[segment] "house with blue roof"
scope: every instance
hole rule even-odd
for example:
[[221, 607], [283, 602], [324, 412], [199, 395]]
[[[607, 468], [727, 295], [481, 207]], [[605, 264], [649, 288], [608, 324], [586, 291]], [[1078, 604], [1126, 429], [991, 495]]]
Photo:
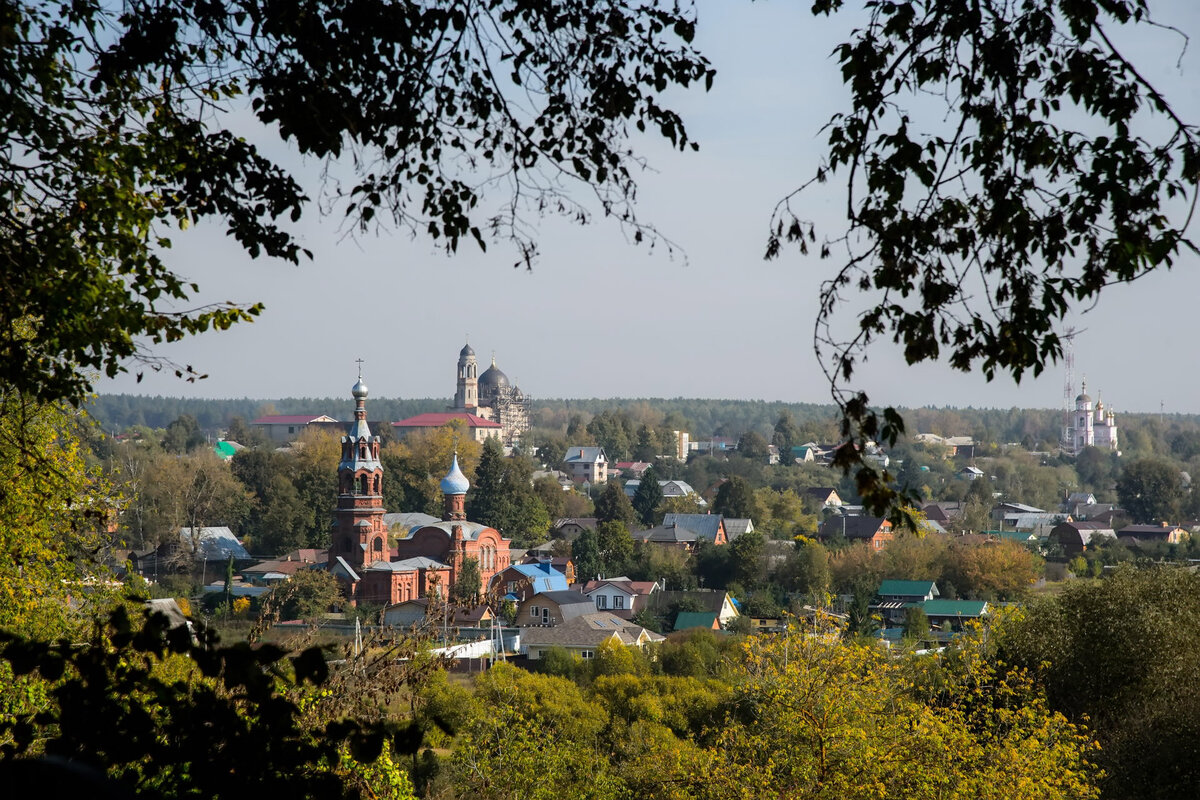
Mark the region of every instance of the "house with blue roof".
[[489, 585], [489, 596], [500, 597], [519, 603], [541, 593], [568, 591], [570, 587], [565, 574], [557, 569], [548, 560], [542, 562], [514, 564], [497, 573]]

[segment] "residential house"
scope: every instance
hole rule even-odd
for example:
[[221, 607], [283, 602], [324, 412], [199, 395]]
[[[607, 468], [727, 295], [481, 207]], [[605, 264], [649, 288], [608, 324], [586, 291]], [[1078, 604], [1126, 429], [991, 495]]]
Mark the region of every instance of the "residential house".
[[573, 618], [597, 611], [594, 602], [580, 592], [568, 590], [564, 591], [553, 591], [534, 595], [519, 603], [517, 609], [517, 623], [519, 627], [559, 625]]
[[811, 487], [804, 490], [803, 496], [813, 500], [824, 508], [836, 508], [842, 506], [843, 503], [835, 488], [831, 487]]
[[400, 602], [387, 606], [383, 612], [383, 624], [387, 626], [406, 628], [425, 625], [473, 628], [490, 626], [496, 615], [485, 603], [472, 608], [464, 608], [447, 603], [431, 604], [429, 596]]
[[947, 626], [954, 631], [961, 631], [967, 623], [984, 618], [989, 614], [988, 603], [984, 601], [935, 599], [926, 601], [921, 605], [932, 627], [939, 628]]
[[1116, 504], [1108, 503], [1094, 503], [1092, 504], [1079, 504], [1068, 508], [1067, 513], [1070, 518], [1083, 521], [1098, 521], [1111, 525], [1114, 516], [1122, 512]]
[[322, 414], [304, 414], [300, 415], [267, 415], [253, 420], [250, 424], [260, 429], [270, 441], [278, 443], [287, 443], [293, 441], [307, 426], [316, 424], [323, 425], [340, 425], [339, 421], [332, 417]]
[[927, 504], [920, 509], [928, 521], [937, 523], [949, 530], [957, 528], [965, 513], [965, 504], [960, 501], [941, 501]]
[[602, 446], [569, 446], [562, 462], [563, 469], [574, 483], [587, 483], [594, 484], [607, 482], [609, 474], [607, 457]]
[[254, 560], [229, 528], [225, 526], [200, 527], [194, 536], [192, 527], [180, 527], [178, 542], [163, 545], [170, 551], [169, 555], [160, 553], [160, 558], [176, 563], [197, 562], [205, 562], [209, 564], [224, 563], [232, 556], [235, 562], [249, 562]]
[[525, 564], [546, 563], [556, 570], [564, 575], [569, 586], [575, 584], [578, 578], [573, 560], [568, 556], [557, 556], [550, 554], [540, 554], [529, 550], [527, 555], [517, 560], [517, 563]]
[[1044, 514], [1049, 513], [1044, 510], [1036, 507], [1014, 502], [1002, 502], [994, 506], [990, 513], [990, 517], [993, 521], [1007, 523], [1012, 519], [1022, 515], [1035, 514]]
[[662, 585], [653, 581], [633, 581], [626, 577], [590, 580], [583, 584], [580, 591], [593, 601], [597, 610], [611, 612], [626, 619], [630, 619], [649, 604], [651, 595], [662, 589]]
[[840, 536], [852, 542], [862, 541], [868, 543], [874, 550], [883, 550], [888, 542], [894, 539], [891, 522], [883, 518], [867, 516], [841, 516], [828, 519], [820, 527], [818, 536], [823, 542]]
[[501, 439], [504, 429], [502, 424], [466, 411], [453, 411], [449, 412], [429, 412], [392, 423], [393, 429], [400, 439], [415, 431], [429, 430], [443, 427], [456, 420], [462, 423], [469, 438], [481, 443], [490, 438]]
[[1074, 556], [1084, 552], [1100, 538], [1114, 538], [1117, 534], [1104, 523], [1067, 521], [1059, 523], [1050, 530], [1046, 540], [1047, 547], [1059, 547], [1066, 556]]
[[[683, 497], [692, 496], [699, 507], [707, 506], [707, 502], [687, 482], [680, 480], [660, 480], [659, 484], [664, 498]], [[640, 484], [640, 480], [633, 479], [626, 482], [623, 487], [626, 494], [630, 498], [634, 497]]]
[[684, 550], [689, 551], [695, 548], [696, 542], [702, 538], [696, 531], [677, 524], [661, 525], [643, 531], [636, 531], [631, 534], [635, 542]]
[[1122, 528], [1115, 534], [1119, 542], [1133, 549], [1142, 549], [1145, 545], [1162, 543], [1171, 544], [1181, 544], [1190, 538], [1190, 532], [1180, 527], [1164, 523], [1160, 525], [1129, 525]]
[[666, 638], [611, 613], [597, 611], [593, 609], [588, 613], [579, 615], [552, 627], [528, 627], [521, 632], [521, 647], [530, 660], [540, 660], [550, 648], [559, 647], [586, 660], [593, 658], [601, 646], [608, 642], [614, 642], [627, 646], [640, 648], [651, 642], [661, 641]]
[[716, 612], [721, 628], [727, 627], [729, 622], [740, 615], [728, 592], [715, 590], [664, 590], [653, 592], [647, 606], [656, 616], [664, 616], [671, 610], [680, 606], [698, 607], [703, 611]]
[[721, 630], [721, 625], [717, 612], [689, 612], [681, 611], [677, 615], [672, 629], [677, 632], [686, 630], [703, 629], [717, 631]]
[[489, 596], [520, 602], [540, 593], [567, 591], [570, 585], [566, 575], [555, 568], [548, 562], [536, 562], [511, 565], [495, 575], [489, 584], [488, 591]]
[[961, 469], [954, 474], [960, 479], [971, 481], [977, 480], [985, 477], [985, 473], [980, 469], [972, 465], [970, 465]]
[[615, 465], [616, 469], [620, 471], [622, 475], [626, 477], [640, 479], [648, 468], [652, 466], [650, 462], [638, 461], [630, 462], [617, 462]]
[[907, 608], [938, 597], [940, 593], [934, 581], [889, 580], [882, 582], [870, 607], [871, 611], [881, 615], [889, 625], [898, 625], [903, 623]]
[[744, 533], [749, 533], [754, 531], [754, 526], [751, 518], [730, 518], [726, 517], [723, 521], [726, 535], [727, 542], [731, 542], [735, 540]]
[[596, 517], [586, 517], [584, 518], [557, 518], [552, 527], [552, 535], [557, 538], [562, 538], [572, 542], [586, 530], [595, 531], [598, 522]]
[[1065, 521], [1071, 521], [1070, 517], [1060, 513], [1042, 512], [1040, 513], [1011, 513], [1004, 516], [1003, 525], [1010, 529], [1023, 532], [1030, 532], [1043, 540], [1047, 538], [1051, 530], [1057, 525]]
[[694, 514], [668, 513], [664, 515], [663, 526], [677, 525], [695, 531], [698, 538], [719, 545], [727, 543], [729, 539], [724, 517], [719, 514]]

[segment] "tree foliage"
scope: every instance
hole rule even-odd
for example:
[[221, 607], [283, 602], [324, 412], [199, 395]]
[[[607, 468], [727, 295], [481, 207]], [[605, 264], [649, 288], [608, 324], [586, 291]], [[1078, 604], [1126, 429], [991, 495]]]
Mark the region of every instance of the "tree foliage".
[[1117, 494], [1123, 509], [1131, 515], [1135, 522], [1151, 524], [1177, 520], [1183, 493], [1179, 471], [1163, 459], [1141, 459], [1124, 465], [1116, 485]]
[[174, 273], [168, 261], [171, 231], [208, 218], [223, 226], [247, 253], [297, 261], [306, 254], [286, 225], [298, 221], [311, 192], [227, 126], [246, 101], [255, 120], [309, 157], [343, 160], [351, 180], [327, 187], [351, 221], [365, 227], [384, 217], [454, 248], [462, 241], [512, 240], [525, 264], [536, 254], [523, 226], [528, 217], [552, 210], [585, 222], [593, 211], [564, 190], [567, 183], [592, 188], [601, 211], [630, 227], [636, 239], [653, 232], [631, 210], [638, 162], [627, 143], [633, 128], [653, 131], [681, 149], [692, 144], [679, 117], [657, 99], [669, 86], [711, 81], [713, 71], [691, 46], [695, 19], [683, 10], [628, 0], [599, 6], [583, 0], [561, 0], [549, 7], [508, 0], [466, 7], [455, 0], [403, 4], [312, 1], [304, 8], [253, 2], [146, 1], [117, 6], [61, 2], [3, 4], [3, 27], [9, 34], [0, 69], [9, 91], [0, 139], [0, 215], [4, 292], [0, 299], [0, 381], [43, 399], [82, 399], [96, 372], [115, 376], [143, 347], [254, 317], [262, 306], [219, 305], [180, 312], [199, 287]]
[[[843, 436], [856, 445], [871, 440], [893, 442], [904, 426], [894, 409], [873, 410], [865, 394], [848, 387], [867, 347], [878, 340], [894, 340], [910, 364], [945, 357], [953, 369], [1014, 377], [1039, 373], [1064, 352], [1059, 326], [1071, 309], [1093, 302], [1105, 286], [1131, 281], [1197, 250], [1187, 233], [1200, 172], [1200, 132], [1175, 112], [1166, 98], [1116, 44], [1129, 34], [1164, 32], [1151, 18], [1147, 0], [997, 3], [962, 3], [951, 0], [906, 0], [869, 5], [866, 18], [850, 39], [834, 48], [851, 102], [828, 123], [828, 157], [811, 183], [838, 180], [845, 192], [846, 231], [822, 237], [820, 255], [840, 262], [823, 288], [814, 336], [843, 418]], [[775, 210], [766, 255], [777, 256], [788, 240], [804, 249], [818, 238], [814, 225], [795, 210], [794, 201], [809, 185], [784, 199]], [[896, 495], [850, 446], [839, 451], [838, 466], [860, 469], [864, 500], [879, 510]], [[819, 0], [813, 11], [829, 15], [843, 6], [842, 0]], [[836, 313], [849, 305], [857, 324], [843, 325]], [[867, 299], [863, 307], [851, 301], [851, 293]]]

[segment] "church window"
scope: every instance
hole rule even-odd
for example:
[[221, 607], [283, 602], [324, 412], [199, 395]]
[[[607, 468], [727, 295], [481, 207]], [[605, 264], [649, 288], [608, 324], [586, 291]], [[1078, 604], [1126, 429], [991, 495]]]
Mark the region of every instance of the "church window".
[[369, 494], [368, 476], [362, 475], [360, 478], [360, 494], [365, 495]]
[[382, 541], [381, 537], [375, 537], [373, 544], [373, 549], [377, 552], [382, 552]]
[[374, 483], [374, 492], [376, 495], [380, 494], [381, 486], [381, 481], [379, 476], [375, 476], [373, 483]]

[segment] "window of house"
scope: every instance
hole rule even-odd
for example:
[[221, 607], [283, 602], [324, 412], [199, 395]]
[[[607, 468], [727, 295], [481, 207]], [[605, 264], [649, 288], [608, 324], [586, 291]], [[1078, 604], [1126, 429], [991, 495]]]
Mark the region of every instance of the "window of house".
[[511, 594], [515, 594], [517, 587], [515, 581], [509, 581], [506, 585], [506, 593]]
[[602, 595], [595, 595], [595, 602], [597, 609], [602, 610], [607, 608], [607, 598]]
[[582, 659], [587, 660], [591, 660], [594, 656], [594, 652], [590, 650], [582, 650], [581, 655]]
[[540, 614], [540, 608], [534, 605], [531, 609], [531, 616], [537, 618]]
[[624, 602], [625, 598], [619, 595], [615, 595], [613, 599], [613, 609], [624, 609]]

